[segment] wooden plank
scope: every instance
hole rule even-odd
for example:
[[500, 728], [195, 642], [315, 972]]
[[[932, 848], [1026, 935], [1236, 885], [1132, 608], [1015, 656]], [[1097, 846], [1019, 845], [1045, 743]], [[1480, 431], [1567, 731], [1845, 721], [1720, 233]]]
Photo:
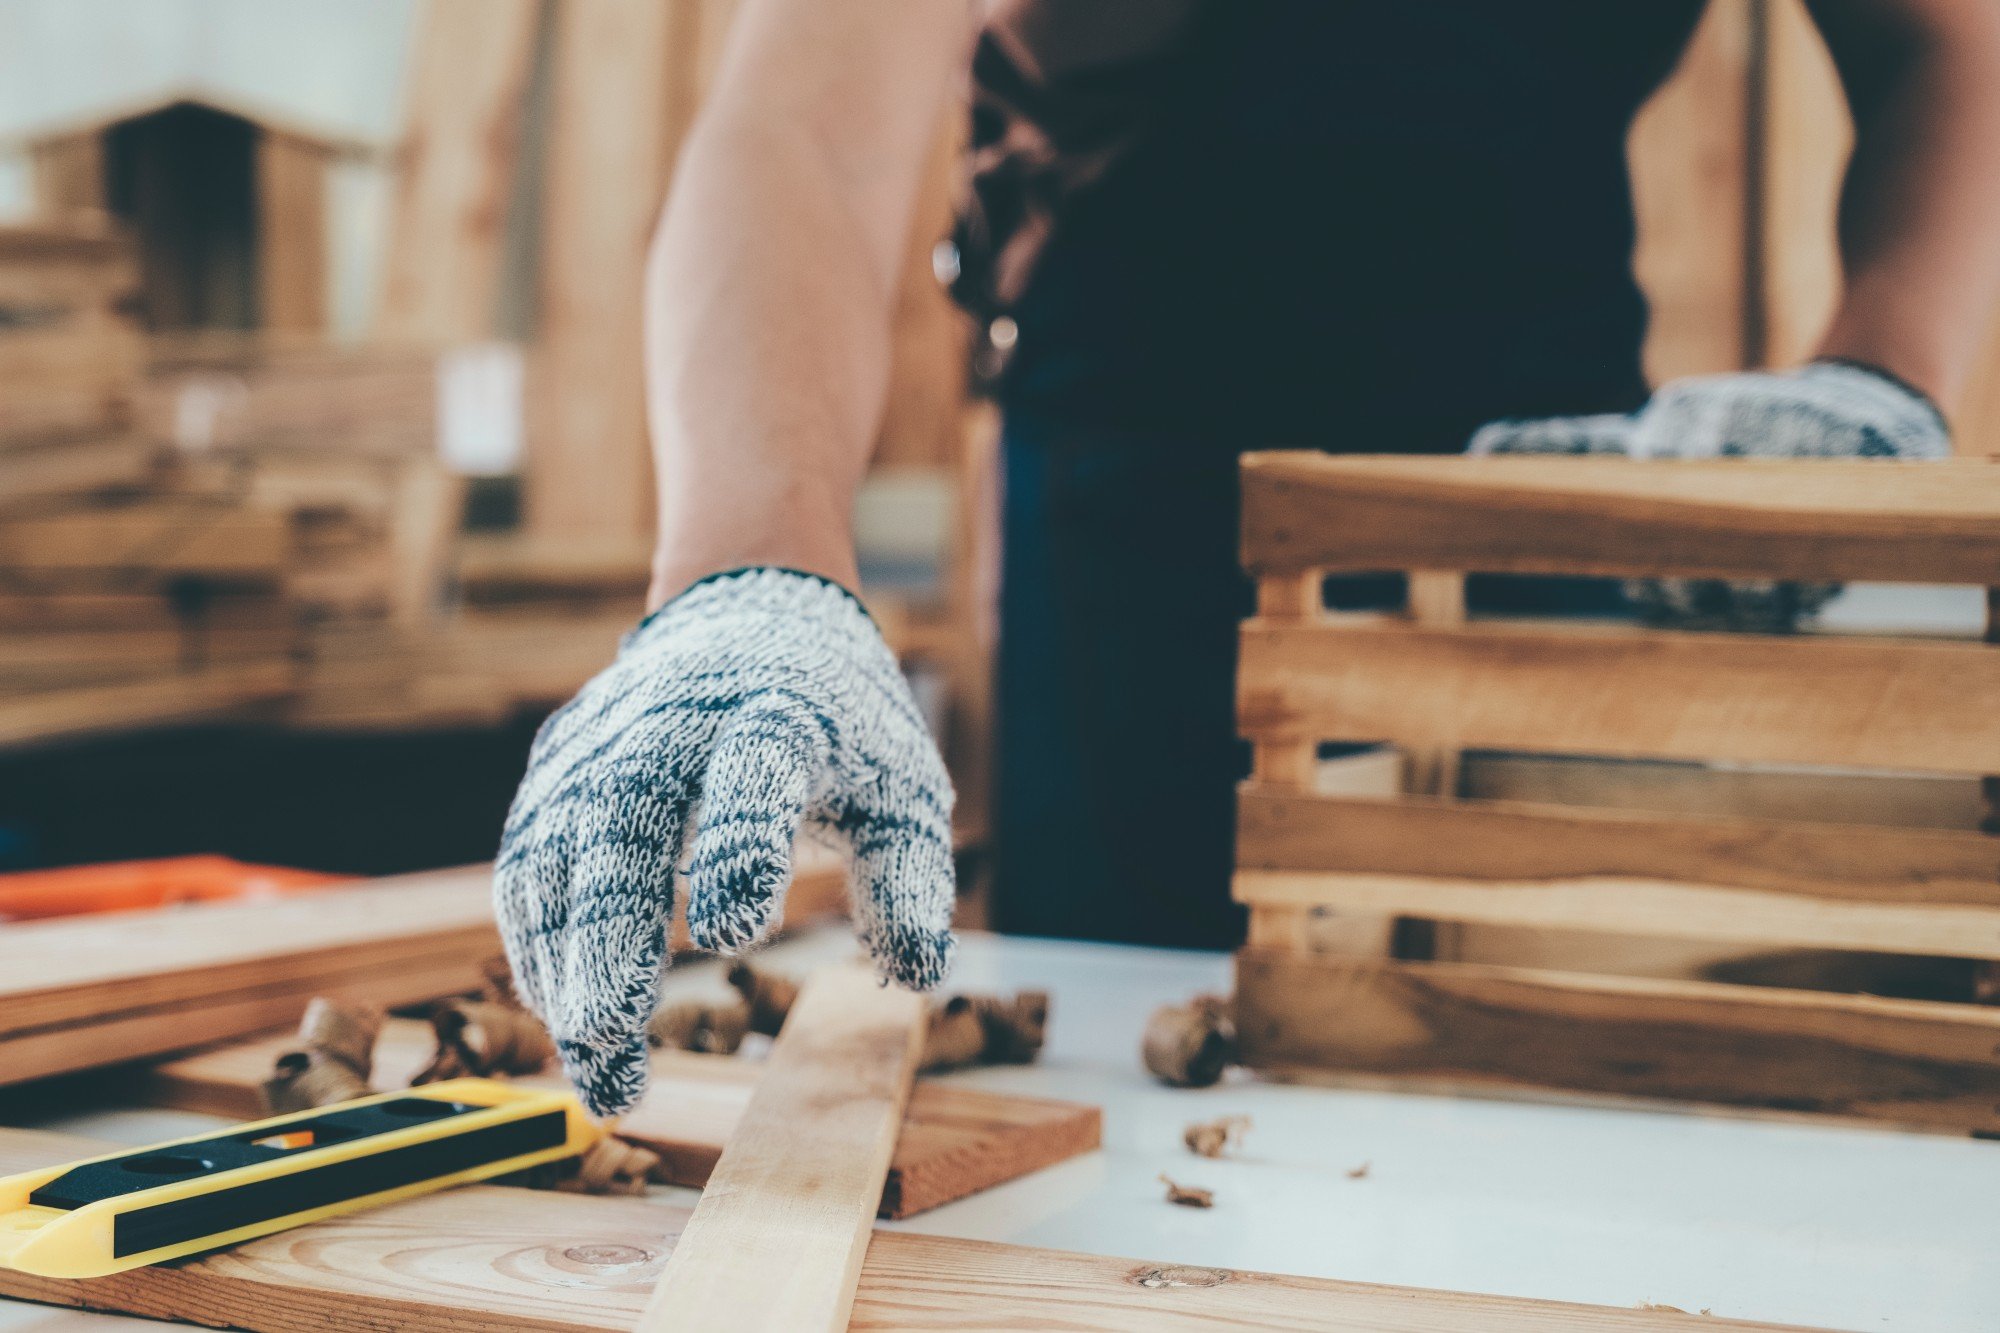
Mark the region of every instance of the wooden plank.
[[540, 331], [529, 365], [524, 506], [527, 525], [537, 534], [568, 536], [645, 536], [652, 528], [654, 506], [643, 399], [641, 320], [644, 261], [675, 154], [692, 111], [695, 52], [694, 7], [686, 0], [565, 0], [556, 9], [538, 292]]
[[1977, 830], [1985, 811], [1977, 780], [1967, 777], [1825, 772], [1693, 763], [1486, 753], [1467, 757], [1463, 792], [1464, 797], [1643, 811], [1952, 830]]
[[1242, 628], [1237, 727], [1253, 739], [1425, 742], [1443, 733], [1463, 747], [1646, 758], [1696, 759], [1972, 774], [2000, 769], [2000, 653], [1984, 645], [1811, 637], [1781, 637], [1478, 625], [1453, 632], [1403, 626], [1271, 625], [1252, 620]]
[[0, 567], [35, 572], [144, 570], [150, 578], [163, 579], [175, 574], [203, 574], [248, 579], [275, 577], [283, 571], [292, 546], [291, 526], [287, 515], [202, 501], [157, 497], [141, 504], [70, 512], [46, 517], [12, 519], [0, 528]]
[[1634, 271], [1646, 295], [1649, 314], [1644, 363], [1654, 384], [1680, 376], [1740, 369], [1749, 363], [1747, 296], [1753, 267], [1746, 243], [1751, 231], [1749, 114], [1754, 54], [1753, 8], [1763, 0], [1712, 0], [1677, 69], [1635, 117], [1626, 145], [1637, 230]]
[[[1101, 1114], [1096, 1106], [989, 1092], [945, 1082], [919, 1081], [910, 1099], [877, 1212], [883, 1218], [906, 1218], [1095, 1149], [1101, 1144]], [[698, 1188], [706, 1183], [759, 1081], [762, 1063], [736, 1057], [661, 1050], [653, 1056], [653, 1081], [645, 1099], [616, 1126], [619, 1134], [661, 1155], [663, 1168], [656, 1180]], [[129, 1094], [136, 1102], [249, 1120], [266, 1114], [261, 1088], [278, 1055], [297, 1045], [290, 1031], [214, 1048], [157, 1065], [138, 1078]], [[381, 1088], [404, 1086], [430, 1060], [436, 1041], [427, 1022], [391, 1018], [375, 1046], [373, 1082]], [[522, 1080], [560, 1086], [555, 1078]]]
[[723, 1327], [788, 1331], [847, 1329], [863, 1258], [912, 1085], [923, 1036], [925, 1007], [921, 996], [883, 984], [861, 967], [823, 969], [807, 980], [778, 1037], [764, 1071], [640, 1319], [638, 1328]]
[[520, 159], [528, 89], [537, 37], [546, 7], [542, 0], [432, 0], [425, 9], [407, 92], [406, 132], [401, 148], [378, 334], [398, 340], [444, 344], [482, 341], [495, 336], [505, 248], [506, 220]]
[[252, 715], [294, 693], [299, 686], [294, 667], [285, 661], [258, 661], [150, 676], [128, 681], [13, 695], [0, 699], [0, 745], [21, 745], [193, 721]]
[[[0, 1267], [0, 1297], [268, 1333], [560, 1333], [633, 1329], [657, 1275], [677, 1245], [690, 1214], [641, 1199], [603, 1198], [477, 1184], [258, 1239], [214, 1254], [101, 1279], [41, 1279]], [[1226, 1326], [1339, 1333], [1437, 1333], [1445, 1329], [1500, 1333], [1652, 1333], [1690, 1328], [1681, 1312], [1587, 1306], [1188, 1266], [883, 1231], [867, 1248], [850, 1329], [964, 1328], [1038, 1330], [1060, 1327], [1176, 1333]], [[100, 1141], [21, 1130], [0, 1130], [0, 1175], [54, 1165], [107, 1150]], [[1774, 1325], [1705, 1318], [1701, 1329], [1782, 1331]], [[761, 1287], [788, 1271], [782, 1266], [758, 1276]]]
[[173, 909], [21, 923], [0, 931], [0, 1084], [177, 1051], [286, 1024], [318, 993], [342, 994], [383, 1004], [405, 1004], [478, 987], [481, 966], [499, 947], [491, 919], [489, 867], [393, 878], [266, 902], [183, 905]]
[[1257, 907], [1329, 907], [1495, 924], [1628, 932], [1669, 937], [2000, 958], [2000, 841], [1983, 835], [1735, 819], [1683, 819], [1477, 802], [1339, 800], [1249, 786], [1239, 794], [1237, 899]]
[[2000, 579], [2000, 474], [1987, 459], [1924, 463], [1727, 460], [1712, 462], [1643, 462], [1614, 458], [1335, 457], [1304, 451], [1250, 454], [1243, 459], [1243, 559], [1253, 573], [1317, 567], [1351, 570], [1455, 569], [1468, 571], [1646, 576], [1860, 579], [1992, 585]]
[[1236, 1023], [1245, 1065], [1281, 1073], [1344, 1071], [1455, 1081], [1477, 1086], [1510, 1085], [1828, 1113], [1941, 1129], [2000, 1134], [2000, 1012], [1981, 1006], [1671, 980], [1600, 976], [1461, 964], [1377, 962], [1244, 949], [1237, 956]]
[[331, 152], [325, 145], [266, 127], [258, 132], [256, 154], [259, 315], [260, 327], [281, 332], [320, 332], [327, 328], [330, 286], [327, 176]]

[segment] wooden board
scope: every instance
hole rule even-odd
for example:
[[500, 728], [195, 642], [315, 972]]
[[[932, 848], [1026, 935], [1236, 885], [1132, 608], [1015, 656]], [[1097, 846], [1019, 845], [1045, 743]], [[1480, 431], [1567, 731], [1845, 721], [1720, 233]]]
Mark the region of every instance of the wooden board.
[[479, 987], [481, 964], [499, 949], [491, 918], [489, 868], [481, 867], [398, 877], [267, 902], [186, 905], [164, 910], [16, 924], [0, 932], [0, 1085], [179, 1051], [295, 1022], [306, 1000], [321, 993], [394, 1007]]
[[294, 693], [299, 685], [294, 668], [286, 661], [266, 661], [218, 666], [74, 688], [15, 694], [0, 699], [0, 745], [17, 745], [199, 720], [248, 716]]
[[[921, 1079], [912, 1093], [877, 1214], [892, 1219], [915, 1215], [1100, 1147], [1102, 1115], [1096, 1106], [989, 1092]], [[762, 1063], [736, 1057], [661, 1050], [653, 1057], [653, 1083], [645, 1099], [617, 1125], [619, 1134], [661, 1155], [663, 1182], [699, 1188], [705, 1184], [761, 1076]], [[289, 1032], [206, 1050], [156, 1066], [136, 1078], [129, 1095], [141, 1103], [250, 1120], [266, 1114], [261, 1087], [278, 1055], [297, 1044]], [[391, 1018], [375, 1048], [374, 1084], [385, 1088], [405, 1085], [429, 1060], [436, 1044], [428, 1023]]]
[[[84, 1282], [37, 1278], [0, 1267], [0, 1297], [272, 1333], [545, 1333], [632, 1329], [689, 1215], [640, 1199], [587, 1197], [480, 1184], [273, 1235], [200, 1258]], [[874, 1237], [863, 1265], [850, 1328], [1041, 1330], [1066, 1326], [1149, 1333], [1227, 1326], [1348, 1333], [1656, 1333], [1684, 1333], [1697, 1325], [1682, 1313], [1576, 1305], [1224, 1270], [883, 1231]], [[107, 1150], [99, 1141], [18, 1130], [0, 1130], [0, 1175], [54, 1165]], [[1703, 1318], [1699, 1329], [1776, 1331], [1780, 1326]]]
[[639, 1329], [727, 1327], [783, 1333], [838, 1332], [848, 1327], [862, 1265], [923, 1043], [926, 1006], [919, 995], [880, 983], [870, 969], [844, 966], [823, 969], [807, 979], [778, 1036], [756, 1089], [722, 1153], [639, 1321]]
[[1246, 948], [1237, 955], [1236, 1021], [1245, 1064], [1277, 1073], [1354, 1072], [1830, 1113], [1932, 1128], [2000, 1134], [2000, 1012], [1988, 1007], [1685, 981], [1597, 976], [1475, 965], [1354, 960]]
[[504, 258], [507, 216], [520, 158], [529, 82], [544, 0], [430, 0], [415, 48], [407, 95], [407, 130], [400, 152], [378, 334], [397, 339], [444, 344], [482, 341], [495, 336]]
[[282, 573], [293, 543], [289, 517], [283, 513], [163, 496], [133, 505], [81, 510], [45, 517], [13, 519], [0, 528], [0, 568], [52, 575], [68, 571], [106, 573], [135, 572], [149, 585], [179, 574], [219, 575], [242, 579], [271, 579]]
[[1983, 645], [1843, 639], [1475, 625], [1458, 631], [1404, 626], [1288, 625], [1251, 621], [1242, 628], [1237, 714], [1239, 731], [1256, 739], [1424, 742], [1448, 735], [1459, 747], [1977, 774], [2000, 770], [2000, 654]]
[[1629, 459], [1337, 457], [1302, 451], [1246, 455], [1243, 465], [1243, 557], [1252, 573], [1318, 568], [1360, 570], [1420, 569], [1612, 575], [1887, 580], [1990, 585], [2000, 582], [2000, 475], [1988, 460], [1915, 463], [1802, 461], [1635, 462]]
[[1614, 931], [1741, 942], [2000, 958], [2000, 840], [1986, 835], [1739, 819], [1687, 819], [1484, 802], [1338, 799], [1252, 786], [1239, 793], [1237, 899], [1256, 907], [1307, 908], [1318, 906], [1507, 925]]
[[329, 270], [328, 179], [333, 150], [318, 142], [260, 126], [256, 139], [258, 317], [261, 328], [288, 333], [321, 333], [328, 327], [331, 282]]

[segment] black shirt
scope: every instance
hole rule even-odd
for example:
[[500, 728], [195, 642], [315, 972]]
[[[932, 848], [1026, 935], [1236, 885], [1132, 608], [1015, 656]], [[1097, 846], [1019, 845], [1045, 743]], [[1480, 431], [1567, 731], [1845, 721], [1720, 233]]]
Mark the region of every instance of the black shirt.
[[1646, 395], [1639, 361], [1646, 307], [1630, 271], [1635, 230], [1624, 144], [1633, 115], [1680, 58], [1703, 0], [1375, 0], [1210, 0], [1177, 43], [1161, 82], [1160, 112], [1102, 173], [1064, 200], [1013, 311], [1019, 338], [1000, 389], [1007, 408], [1064, 424], [1116, 427], [1258, 447], [1314, 447], [1350, 451], [1457, 452], [1478, 424], [1500, 417], [1631, 409]]

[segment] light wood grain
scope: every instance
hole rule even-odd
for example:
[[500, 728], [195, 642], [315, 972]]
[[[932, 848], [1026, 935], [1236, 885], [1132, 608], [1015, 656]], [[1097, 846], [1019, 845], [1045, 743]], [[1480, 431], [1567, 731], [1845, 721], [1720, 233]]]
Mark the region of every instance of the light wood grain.
[[1245, 1064], [1282, 1073], [1341, 1071], [1687, 1100], [1829, 1113], [1939, 1129], [2000, 1133], [2000, 1013], [1987, 1007], [1698, 982], [1615, 977], [1448, 963], [1369, 962], [1245, 949], [1237, 958], [1236, 1020]]
[[1976, 774], [2000, 768], [2000, 654], [1982, 645], [1800, 637], [1773, 637], [1478, 625], [1454, 632], [1402, 627], [1284, 626], [1251, 621], [1243, 629], [1238, 685], [1238, 730], [1256, 739], [1385, 740], [1421, 745], [1444, 733], [1464, 747], [1653, 758], [1699, 759]]
[[260, 129], [257, 139], [256, 158], [259, 320], [263, 328], [289, 333], [319, 333], [327, 328], [330, 287], [327, 177], [332, 155], [324, 144], [274, 130]]
[[1790, 461], [1636, 462], [1627, 459], [1338, 457], [1302, 452], [1248, 454], [1243, 463], [1243, 561], [1255, 574], [1300, 569], [1455, 569], [1476, 572], [1879, 580], [1989, 585], [2000, 580], [2000, 475], [1987, 460], [1920, 463]]
[[[568, 1333], [583, 1330], [631, 1330], [689, 1214], [630, 1198], [594, 1198], [480, 1184], [436, 1194], [270, 1236], [200, 1258], [84, 1282], [37, 1278], [0, 1267], [0, 1296], [270, 1333]], [[884, 1232], [869, 1245], [853, 1309], [851, 1329], [1039, 1330], [1082, 1327], [1145, 1333], [1225, 1327], [1369, 1333], [1683, 1333], [1694, 1325], [1683, 1315], [1293, 1277]], [[0, 1129], [0, 1174], [35, 1169], [106, 1151], [96, 1140]], [[1780, 1326], [1704, 1318], [1699, 1328], [1775, 1332]]]
[[516, 179], [535, 41], [545, 6], [543, 0], [429, 0], [415, 49], [407, 99], [407, 133], [401, 146], [378, 333], [391, 338], [444, 344], [482, 341], [495, 337], [508, 207]]
[[[910, 1097], [877, 1214], [902, 1219], [1098, 1148], [1101, 1142], [1101, 1114], [1095, 1106], [920, 1081]], [[617, 1134], [662, 1156], [656, 1180], [695, 1188], [704, 1185], [741, 1118], [761, 1075], [762, 1063], [734, 1057], [661, 1050], [653, 1055], [653, 1081], [644, 1100], [617, 1123]], [[288, 1032], [220, 1046], [157, 1065], [138, 1077], [129, 1094], [136, 1102], [249, 1120], [266, 1114], [261, 1087], [278, 1055], [297, 1046]], [[436, 1040], [428, 1022], [393, 1018], [386, 1022], [374, 1051], [373, 1086], [404, 1087], [433, 1056]]]
[[869, 971], [843, 966], [820, 971], [807, 981], [776, 1040], [764, 1074], [713, 1172], [638, 1326], [642, 1329], [721, 1326], [786, 1333], [845, 1329], [922, 1043], [925, 1007], [918, 995], [881, 985]]

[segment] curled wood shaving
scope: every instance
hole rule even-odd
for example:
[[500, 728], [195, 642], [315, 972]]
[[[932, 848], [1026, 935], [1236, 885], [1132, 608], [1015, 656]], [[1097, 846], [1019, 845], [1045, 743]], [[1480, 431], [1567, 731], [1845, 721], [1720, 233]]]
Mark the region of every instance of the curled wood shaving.
[[1346, 1178], [1357, 1180], [1364, 1179], [1369, 1176], [1372, 1168], [1372, 1163], [1367, 1160], [1357, 1166], [1345, 1171]]
[[738, 991], [747, 1007], [749, 1030], [767, 1036], [776, 1036], [800, 990], [799, 984], [789, 976], [761, 969], [746, 961], [739, 961], [731, 966], [727, 975], [728, 983]]
[[1233, 1144], [1240, 1146], [1241, 1139], [1251, 1126], [1251, 1118], [1245, 1115], [1231, 1115], [1212, 1121], [1190, 1123], [1184, 1130], [1184, 1143], [1189, 1150], [1199, 1156], [1210, 1158], [1222, 1158]]
[[716, 1054], [733, 1054], [752, 1029], [752, 1007], [740, 1000], [716, 1004], [694, 1001], [665, 1006], [656, 1013], [648, 1028], [648, 1038], [654, 1046]]
[[1166, 1201], [1173, 1204], [1204, 1209], [1213, 1207], [1214, 1195], [1212, 1190], [1204, 1188], [1180, 1185], [1162, 1172], [1158, 1179], [1167, 1187]]
[[556, 1056], [553, 1041], [539, 1020], [525, 1010], [490, 1000], [460, 1000], [445, 1001], [433, 1010], [431, 1020], [438, 1044], [433, 1060], [414, 1078], [412, 1087], [464, 1076], [482, 1077], [540, 1072]]
[[1236, 1056], [1236, 1037], [1228, 1000], [1218, 996], [1201, 994], [1185, 1005], [1161, 1006], [1149, 1019], [1142, 1041], [1142, 1057], [1147, 1069], [1163, 1082], [1178, 1087], [1206, 1087], [1217, 1083]]
[[[1010, 995], [961, 994], [948, 997], [931, 1008], [919, 1068], [920, 1072], [933, 1072], [975, 1065], [1033, 1062], [1045, 1042], [1049, 1003], [1046, 991], [1025, 991]], [[798, 983], [788, 976], [758, 968], [749, 962], [738, 962], [729, 970], [728, 979], [747, 1005], [750, 1031], [775, 1037], [799, 991]]]
[[300, 1023], [298, 1047], [280, 1054], [262, 1088], [266, 1104], [272, 1115], [309, 1110], [368, 1095], [373, 1051], [385, 1015], [373, 1005], [343, 1003], [316, 996], [307, 1006]]
[[607, 1137], [585, 1153], [581, 1159], [573, 1163], [575, 1170], [555, 1185], [558, 1191], [599, 1195], [635, 1195], [643, 1193], [650, 1177], [660, 1164], [660, 1155], [619, 1139]]

